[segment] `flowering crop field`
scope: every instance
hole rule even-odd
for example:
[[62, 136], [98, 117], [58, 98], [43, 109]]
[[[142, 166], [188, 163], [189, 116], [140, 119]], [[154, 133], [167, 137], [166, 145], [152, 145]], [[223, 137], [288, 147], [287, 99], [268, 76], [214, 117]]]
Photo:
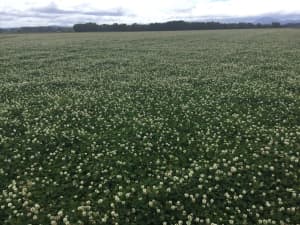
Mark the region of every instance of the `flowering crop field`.
[[19, 34], [5, 34], [0, 36], [0, 225], [44, 224], [59, 225], [80, 225], [98, 224], [131, 225], [250, 224], [300, 224], [300, 30], [293, 29], [198, 31], [176, 32]]

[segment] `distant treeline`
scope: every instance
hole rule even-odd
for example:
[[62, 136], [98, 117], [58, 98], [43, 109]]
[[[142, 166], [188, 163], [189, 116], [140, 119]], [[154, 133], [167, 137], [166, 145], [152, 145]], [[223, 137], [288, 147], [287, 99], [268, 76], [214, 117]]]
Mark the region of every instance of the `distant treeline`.
[[71, 27], [52, 26], [51, 26], [38, 26], [34, 27], [28, 27], [10, 28], [4, 28], [0, 29], [0, 33], [6, 32], [11, 33], [37, 33], [54, 32], [73, 32], [73, 28]]
[[230, 23], [208, 22], [196, 22], [174, 21], [162, 23], [138, 24], [136, 23], [128, 25], [129, 24], [105, 24], [99, 25], [95, 23], [76, 24], [72, 27], [52, 26], [23, 27], [15, 28], [0, 28], [0, 33], [32, 33], [55, 32], [102, 32], [125, 31], [165, 31], [188, 30], [201, 30], [224, 29], [238, 29], [261, 28], [274, 28], [285, 27], [300, 28], [300, 23], [296, 23], [286, 24], [283, 25], [277, 22], [273, 22], [272, 24], [267, 24], [239, 23]]
[[133, 24], [129, 25], [125, 24], [119, 24], [115, 23], [110, 25], [106, 24], [99, 25], [95, 23], [75, 24], [73, 28], [75, 32], [100, 32], [121, 31], [166, 31], [189, 30], [198, 30], [221, 29], [240, 29], [259, 28], [282, 27], [280, 23], [275, 22], [271, 24], [264, 24], [242, 23], [230, 23], [208, 22], [196, 22], [174, 21], [162, 23], [138, 24]]

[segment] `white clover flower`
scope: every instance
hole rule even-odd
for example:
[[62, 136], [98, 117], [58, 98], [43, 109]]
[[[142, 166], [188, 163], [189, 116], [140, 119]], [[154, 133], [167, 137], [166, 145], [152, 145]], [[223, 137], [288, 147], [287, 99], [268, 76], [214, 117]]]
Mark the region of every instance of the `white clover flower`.
[[152, 207], [154, 206], [154, 202], [153, 201], [149, 201], [148, 204], [151, 208]]
[[271, 207], [271, 205], [267, 200], [265, 204], [267, 207]]
[[114, 198], [116, 202], [120, 202], [120, 198], [116, 195]]
[[104, 223], [106, 223], [108, 218], [106, 216], [102, 218], [101, 221]]
[[142, 189], [143, 193], [143, 194], [147, 194], [147, 189], [145, 188]]
[[231, 173], [233, 173], [237, 172], [237, 169], [236, 168], [232, 166], [230, 169]]
[[69, 218], [65, 217], [64, 216], [63, 221], [66, 225], [67, 224], [69, 223], [68, 219]]

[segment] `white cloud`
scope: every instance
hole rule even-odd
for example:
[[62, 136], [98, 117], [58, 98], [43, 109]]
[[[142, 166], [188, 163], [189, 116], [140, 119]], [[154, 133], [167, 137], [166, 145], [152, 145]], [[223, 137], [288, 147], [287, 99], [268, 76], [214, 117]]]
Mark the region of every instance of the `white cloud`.
[[[185, 19], [233, 17], [241, 17], [261, 15], [273, 13], [295, 13], [300, 14], [300, 0], [153, 0], [149, 1], [133, 0], [0, 0], [0, 27], [9, 26], [46, 25], [68, 25], [79, 22], [93, 21], [99, 23], [108, 23], [119, 22], [130, 23], [137, 22], [142, 23], [180, 19]], [[37, 9], [45, 9], [39, 11]]]
[[202, 0], [197, 3], [195, 8], [192, 13], [195, 15], [207, 16], [212, 15], [238, 16], [252, 16], [271, 13], [291, 13], [300, 12], [300, 0], [240, 0], [216, 1]]

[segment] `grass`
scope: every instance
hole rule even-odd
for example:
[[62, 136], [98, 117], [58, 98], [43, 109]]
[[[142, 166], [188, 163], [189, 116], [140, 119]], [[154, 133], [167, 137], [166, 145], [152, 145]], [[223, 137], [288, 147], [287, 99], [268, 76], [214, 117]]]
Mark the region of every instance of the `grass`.
[[300, 224], [300, 80], [300, 30], [294, 29], [255, 30], [113, 33], [75, 33], [0, 35], [0, 224], [8, 225], [29, 224], [126, 224], [169, 224]]

